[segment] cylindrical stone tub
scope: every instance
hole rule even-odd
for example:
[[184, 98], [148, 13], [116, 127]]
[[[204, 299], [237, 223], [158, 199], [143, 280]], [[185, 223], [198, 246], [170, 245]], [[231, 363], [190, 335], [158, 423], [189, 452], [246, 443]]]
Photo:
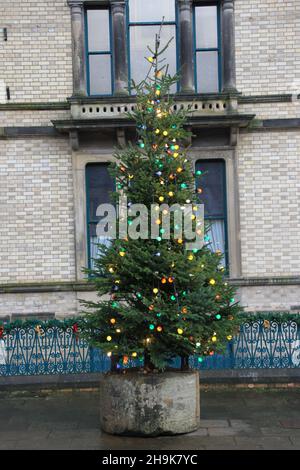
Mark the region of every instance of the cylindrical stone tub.
[[199, 375], [198, 371], [175, 371], [145, 374], [130, 370], [123, 374], [110, 373], [103, 376], [100, 381], [100, 421], [102, 430], [110, 434], [140, 436], [147, 436], [170, 435], [188, 433], [198, 429], [200, 418], [200, 404]]

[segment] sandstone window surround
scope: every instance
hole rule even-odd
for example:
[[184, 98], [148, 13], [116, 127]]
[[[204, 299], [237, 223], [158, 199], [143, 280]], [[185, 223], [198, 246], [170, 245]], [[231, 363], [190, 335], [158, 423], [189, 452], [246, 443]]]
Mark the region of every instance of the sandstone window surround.
[[226, 219], [227, 257], [228, 269], [230, 278], [240, 278], [242, 274], [241, 265], [240, 221], [239, 200], [238, 170], [236, 150], [234, 147], [230, 148], [202, 148], [192, 147], [189, 153], [190, 158], [193, 163], [194, 172], [197, 164], [202, 160], [206, 161], [210, 160], [214, 161], [219, 160], [223, 160], [225, 164], [225, 173], [226, 177], [225, 182], [226, 204]]
[[82, 268], [90, 266], [90, 250], [89, 230], [87, 230], [89, 220], [89, 216], [87, 212], [88, 205], [87, 194], [87, 186], [86, 169], [89, 164], [106, 164], [115, 161], [113, 154], [113, 150], [100, 150], [97, 148], [92, 149], [94, 150], [73, 152], [72, 158], [74, 189], [74, 203], [75, 225], [75, 238], [76, 270], [76, 280], [82, 280], [86, 279], [86, 274], [82, 272]]
[[[73, 67], [73, 97], [82, 97], [87, 96], [87, 76], [85, 54], [85, 28], [84, 24], [85, 6], [109, 6], [111, 10], [112, 34], [113, 79], [115, 96], [128, 95], [128, 59], [127, 36], [126, 0], [68, 0], [71, 15], [72, 35]], [[235, 52], [235, 39], [234, 0], [219, 0], [219, 2], [207, 0], [177, 0], [179, 33], [178, 38], [178, 51], [181, 74], [180, 87], [180, 92], [184, 94], [194, 94], [196, 89], [195, 82], [194, 39], [193, 12], [194, 6], [212, 5], [218, 3], [220, 7], [221, 52], [222, 62], [221, 72], [222, 78], [222, 93], [236, 93]]]

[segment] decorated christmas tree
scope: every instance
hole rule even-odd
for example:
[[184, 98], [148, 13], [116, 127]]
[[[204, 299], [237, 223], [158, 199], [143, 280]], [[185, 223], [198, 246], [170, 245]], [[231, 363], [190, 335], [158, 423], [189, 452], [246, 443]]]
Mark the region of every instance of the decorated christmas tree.
[[[187, 369], [190, 355], [196, 356], [201, 363], [206, 356], [222, 352], [238, 330], [240, 306], [234, 299], [234, 288], [226, 281], [226, 268], [222, 265], [223, 253], [212, 251], [207, 235], [202, 246], [191, 245], [184, 228], [181, 232], [176, 217], [181, 210], [188, 219], [193, 232], [199, 239], [208, 232], [198, 216], [201, 202], [201, 179], [206, 177], [200, 171], [194, 172], [188, 157], [188, 146], [192, 135], [186, 128], [189, 111], [178, 106], [169, 92], [178, 80], [178, 76], [170, 76], [162, 58], [165, 48], [159, 49], [160, 36], [156, 36], [154, 51], [150, 49], [151, 56], [145, 59], [149, 62], [149, 73], [142, 83], [133, 85], [136, 95], [136, 107], [129, 117], [136, 123], [137, 140], [116, 152], [115, 163], [111, 165], [111, 172], [116, 181], [116, 191], [112, 197], [119, 214], [116, 226], [117, 236], [112, 238], [109, 244], [99, 245], [99, 257], [94, 260], [94, 268], [89, 272], [98, 292], [99, 302], [85, 302], [88, 340], [111, 357], [113, 371], [130, 364], [132, 359], [146, 370], [164, 369], [174, 357], [181, 357], [181, 369]], [[137, 203], [146, 207], [149, 215], [148, 221], [133, 209]], [[127, 198], [125, 208], [120, 202], [120, 195]], [[170, 224], [165, 228], [163, 220], [169, 220]], [[177, 204], [177, 212], [170, 209]], [[132, 236], [139, 231], [140, 236]]]

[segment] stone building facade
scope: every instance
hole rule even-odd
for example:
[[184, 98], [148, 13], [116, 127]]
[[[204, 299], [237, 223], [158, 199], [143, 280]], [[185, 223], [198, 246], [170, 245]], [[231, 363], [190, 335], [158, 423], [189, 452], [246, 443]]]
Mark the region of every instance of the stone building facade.
[[[124, 113], [134, 105], [134, 97], [128, 93], [128, 81], [135, 65], [134, 56], [140, 49], [138, 28], [156, 27], [161, 13], [177, 12], [165, 26], [175, 30], [174, 53], [182, 75], [177, 96], [178, 106], [194, 106], [194, 113], [189, 123], [194, 135], [189, 157], [199, 166], [202, 162], [224, 162], [226, 202], [223, 216], [229, 278], [237, 286], [240, 300], [249, 311], [266, 310], [300, 311], [300, 214], [298, 202], [300, 191], [300, 0], [224, 0], [216, 1], [168, 0], [148, 2], [144, 0], [0, 0], [0, 316], [59, 316], [74, 315], [80, 311], [78, 299], [94, 298], [95, 294], [81, 269], [89, 263], [87, 165], [105, 164], [113, 159], [114, 148], [133, 138], [131, 124]], [[101, 49], [107, 26], [99, 22], [107, 17], [110, 26], [109, 45]], [[209, 25], [206, 38], [205, 20]], [[102, 75], [94, 72], [101, 69]]]

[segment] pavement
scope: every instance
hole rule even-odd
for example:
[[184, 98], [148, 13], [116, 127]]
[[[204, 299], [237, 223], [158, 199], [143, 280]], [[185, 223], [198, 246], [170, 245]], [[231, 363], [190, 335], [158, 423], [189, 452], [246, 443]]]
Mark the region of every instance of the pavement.
[[17, 449], [46, 450], [89, 450], [216, 450], [220, 449], [251, 450], [260, 449], [293, 450], [300, 449], [300, 388], [240, 388], [224, 386], [201, 387], [201, 425], [198, 431], [189, 434], [171, 437], [141, 438], [111, 436], [101, 432], [99, 428], [99, 410], [100, 402], [98, 390], [92, 389], [50, 391], [52, 390], [0, 392], [0, 450], [13, 450]]

